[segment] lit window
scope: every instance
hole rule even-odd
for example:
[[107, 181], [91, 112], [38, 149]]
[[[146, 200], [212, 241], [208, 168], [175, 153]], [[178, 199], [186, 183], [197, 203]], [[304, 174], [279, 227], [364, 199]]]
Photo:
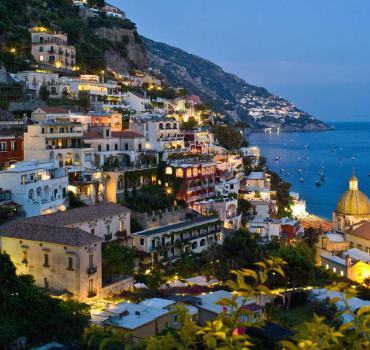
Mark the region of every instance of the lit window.
[[41, 55], [40, 54], [39, 59], [42, 63], [44, 61], [44, 57], [45, 56]]
[[340, 271], [340, 275], [343, 276], [344, 276], [344, 272], [342, 271]]
[[335, 274], [337, 270], [334, 266], [333, 271]]
[[329, 265], [327, 264], [325, 265], [326, 269], [329, 269]]

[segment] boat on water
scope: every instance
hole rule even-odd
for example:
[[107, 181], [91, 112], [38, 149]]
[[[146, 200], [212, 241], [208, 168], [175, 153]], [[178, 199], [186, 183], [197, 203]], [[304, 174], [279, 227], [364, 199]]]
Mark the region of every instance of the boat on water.
[[304, 146], [305, 151], [306, 150], [308, 149], [308, 145], [306, 143]]
[[300, 177], [299, 182], [304, 183], [304, 179], [302, 177], [301, 179]]
[[319, 179], [319, 181], [316, 181], [315, 184], [318, 188], [319, 187], [323, 184], [322, 183]]
[[300, 173], [302, 172], [302, 169], [301, 168], [297, 168], [297, 172]]
[[310, 160], [310, 157], [306, 157], [305, 160]]
[[280, 156], [276, 156], [275, 160], [278, 161], [282, 158]]

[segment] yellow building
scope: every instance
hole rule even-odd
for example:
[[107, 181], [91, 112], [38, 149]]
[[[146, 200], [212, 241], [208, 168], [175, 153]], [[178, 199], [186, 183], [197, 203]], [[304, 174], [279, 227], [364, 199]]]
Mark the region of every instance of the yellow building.
[[349, 190], [344, 193], [338, 202], [336, 210], [333, 213], [333, 223], [334, 231], [345, 234], [352, 226], [361, 222], [370, 220], [370, 202], [367, 196], [359, 190], [358, 183], [358, 179], [354, 175], [350, 178], [349, 185]]
[[17, 274], [28, 274], [32, 275], [37, 285], [46, 289], [53, 294], [69, 296], [81, 300], [99, 295], [102, 287], [101, 252], [102, 239], [79, 228], [71, 228], [39, 224], [33, 224], [26, 221], [14, 221], [0, 226], [0, 251], [9, 255], [17, 270]]

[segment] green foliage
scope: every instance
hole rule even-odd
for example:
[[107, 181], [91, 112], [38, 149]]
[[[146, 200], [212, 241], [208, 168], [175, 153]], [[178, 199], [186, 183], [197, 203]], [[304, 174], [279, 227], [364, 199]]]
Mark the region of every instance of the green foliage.
[[214, 130], [215, 136], [215, 137], [219, 142], [221, 146], [229, 150], [239, 150], [243, 141], [243, 136], [238, 129], [235, 128], [231, 126], [215, 126]]
[[89, 317], [89, 310], [87, 305], [77, 303], [73, 301], [64, 301], [50, 297], [41, 289], [34, 285], [32, 277], [27, 275], [17, 276], [15, 267], [12, 263], [8, 255], [0, 253], [0, 348], [5, 349], [13, 341], [22, 336], [28, 337], [29, 345], [43, 343], [55, 340], [65, 343], [71, 342], [79, 339], [84, 328], [88, 325]]
[[183, 122], [181, 125], [181, 129], [186, 130], [190, 130], [196, 128], [198, 124], [194, 117], [190, 117], [187, 122]]
[[117, 277], [131, 275], [132, 275], [134, 270], [134, 260], [136, 253], [134, 249], [124, 246], [118, 244], [114, 242], [105, 245], [102, 252], [102, 263], [103, 277], [106, 282], [112, 282], [116, 276]]
[[50, 95], [50, 93], [46, 86], [42, 85], [39, 91], [39, 96], [43, 101], [47, 101], [49, 99]]
[[71, 208], [78, 208], [88, 206], [82, 201], [81, 201], [79, 197], [72, 192], [70, 191], [68, 192], [69, 206]]

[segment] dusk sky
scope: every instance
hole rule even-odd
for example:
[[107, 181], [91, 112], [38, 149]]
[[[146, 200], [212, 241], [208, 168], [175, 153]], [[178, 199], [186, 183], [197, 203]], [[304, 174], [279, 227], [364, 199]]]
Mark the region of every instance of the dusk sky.
[[324, 120], [370, 120], [370, 0], [309, 0], [189, 0], [185, 1], [165, 0], [110, 0], [114, 4], [120, 6], [137, 25], [140, 34], [154, 40], [164, 42], [213, 61], [223, 67], [227, 71], [238, 75], [249, 83], [265, 87], [272, 92], [288, 99], [302, 109]]

